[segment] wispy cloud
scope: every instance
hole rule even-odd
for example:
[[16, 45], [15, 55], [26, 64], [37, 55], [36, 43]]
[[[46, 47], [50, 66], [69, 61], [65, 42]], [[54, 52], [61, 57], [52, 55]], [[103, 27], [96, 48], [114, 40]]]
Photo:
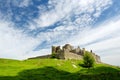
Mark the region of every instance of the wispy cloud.
[[[94, 18], [99, 17], [102, 11], [103, 11], [108, 7], [109, 7], [110, 4], [112, 4], [111, 0], [101, 0], [103, 1], [95, 0], [86, 0], [88, 1], [80, 0], [60, 0], [59, 2], [55, 0], [50, 0], [48, 3], [49, 7], [54, 7], [48, 11], [45, 12], [41, 14], [40, 15], [38, 19], [35, 19], [35, 21], [38, 25], [39, 23], [39, 27], [49, 27], [49, 26], [54, 24], [59, 21], [64, 22], [62, 21], [66, 21], [67, 25], [71, 24], [87, 24], [87, 22], [89, 23], [94, 20]], [[93, 18], [94, 17], [90, 18], [92, 17], [89, 17], [93, 15], [95, 17]], [[86, 20], [86, 23], [85, 22]]]
[[31, 3], [32, 5], [32, 1], [30, 0], [21, 0], [20, 4], [17, 6], [22, 7], [28, 7]]
[[119, 38], [120, 34], [119, 32], [120, 30], [120, 26], [119, 28], [120, 22], [119, 18], [118, 20], [111, 19], [113, 20], [105, 21], [107, 22], [95, 28], [91, 29], [88, 33], [84, 39], [83, 37], [83, 42], [85, 40], [86, 45], [88, 43], [93, 43], [86, 46], [89, 47], [89, 48], [95, 45], [96, 45], [95, 50], [100, 49], [96, 47], [98, 46], [97, 45], [103, 46], [101, 45], [106, 44], [108, 45], [102, 47], [103, 49], [101, 50], [104, 50], [106, 46], [110, 47], [119, 46], [120, 44], [118, 43], [120, 36]]
[[120, 58], [119, 60], [120, 54], [119, 55], [120, 49], [120, 42], [119, 44], [120, 39], [120, 35], [119, 30], [120, 32], [120, 25], [119, 27], [120, 23], [120, 19], [116, 20], [113, 19], [107, 22], [102, 25], [101, 25], [95, 29], [90, 30], [86, 36], [86, 38], [83, 38], [83, 41], [88, 45], [85, 45], [88, 50], [93, 49], [93, 51], [94, 51], [100, 55], [101, 55], [101, 57], [104, 63], [105, 62], [112, 64], [119, 65], [120, 65], [119, 62]]
[[[96, 17], [93, 17], [93, 15], [97, 13], [101, 14], [106, 8], [112, 4], [111, 0], [102, 0], [100, 3], [99, 0], [93, 0], [84, 2], [83, 0], [79, 1], [75, 0], [74, 1], [68, 0], [65, 1], [61, 0], [60, 2], [53, 0], [55, 1], [51, 0], [53, 1], [50, 0], [49, 3], [50, 6], [55, 7], [51, 9], [50, 10], [43, 13], [36, 19], [35, 20], [36, 23], [39, 24], [38, 27], [44, 27], [42, 28], [46, 27], [50, 27], [53, 26], [58, 22], [59, 22], [58, 27], [56, 24], [55, 28], [47, 28], [49, 29], [45, 28], [46, 29], [45, 32], [41, 33], [41, 32], [37, 35], [40, 37], [45, 35], [47, 36], [44, 36], [48, 38], [43, 38], [49, 42], [47, 43], [51, 43], [51, 41], [53, 45], [54, 43], [54, 41], [58, 43], [63, 43], [68, 42], [67, 39], [71, 37], [69, 36], [76, 36], [76, 34], [77, 34], [86, 27], [88, 27], [94, 22]], [[63, 42], [63, 39], [65, 39], [65, 42]], [[62, 25], [59, 25], [60, 24]], [[62, 37], [59, 37], [60, 36]]]
[[0, 57], [7, 58], [22, 59], [26, 58], [23, 56], [25, 55], [34, 48], [39, 41], [38, 40], [31, 37], [29, 37], [23, 33], [22, 32], [22, 31], [14, 29], [12, 26], [13, 26], [13, 24], [9, 22], [4, 21], [0, 21]]

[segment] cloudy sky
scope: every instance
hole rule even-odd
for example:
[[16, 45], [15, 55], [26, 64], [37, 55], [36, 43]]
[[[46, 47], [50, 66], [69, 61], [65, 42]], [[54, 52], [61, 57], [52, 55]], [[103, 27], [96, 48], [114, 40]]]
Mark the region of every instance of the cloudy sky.
[[119, 0], [0, 0], [0, 58], [20, 59], [21, 60], [30, 57], [49, 54], [51, 50], [50, 49], [52, 45], [61, 45], [61, 46], [67, 43], [71, 44], [74, 46], [80, 46], [81, 48], [85, 47], [87, 50], [91, 50], [91, 49], [97, 54], [101, 56], [102, 61], [108, 63], [116, 65], [120, 65], [120, 12], [120, 4]]

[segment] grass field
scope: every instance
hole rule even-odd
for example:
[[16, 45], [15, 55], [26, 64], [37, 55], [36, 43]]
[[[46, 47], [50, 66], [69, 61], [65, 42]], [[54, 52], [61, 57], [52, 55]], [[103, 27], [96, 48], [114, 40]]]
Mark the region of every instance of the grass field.
[[120, 68], [118, 67], [112, 66], [105, 64], [95, 64], [94, 68], [88, 69], [85, 68], [79, 65], [83, 64], [82, 63], [82, 61], [76, 60], [67, 60], [49, 59], [33, 59], [21, 61], [16, 60], [4, 59], [0, 59], [0, 80], [120, 80]]

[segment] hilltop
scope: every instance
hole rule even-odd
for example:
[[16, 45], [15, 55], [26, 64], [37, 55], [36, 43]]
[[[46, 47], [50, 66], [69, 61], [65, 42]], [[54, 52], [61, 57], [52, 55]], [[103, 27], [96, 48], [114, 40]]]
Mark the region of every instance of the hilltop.
[[0, 59], [0, 80], [120, 80], [120, 68], [115, 66], [107, 65], [109, 64], [97, 63], [95, 64], [94, 68], [88, 69], [85, 68], [80, 65], [84, 62], [81, 60], [70, 60], [52, 59], [32, 59], [20, 61], [16, 60], [6, 59]]
[[[102, 63], [99, 56], [92, 52], [92, 49], [91, 51], [87, 51], [85, 48], [81, 49], [80, 47], [76, 48], [75, 48], [69, 44], [65, 44], [62, 48], [59, 46], [52, 46], [51, 53], [51, 55], [38, 56], [36, 57], [30, 58], [26, 60], [21, 61], [17, 60], [5, 59], [0, 59], [0, 80], [120, 80], [120, 68], [118, 67], [107, 64]], [[88, 69], [84, 67], [83, 66], [83, 56], [86, 52], [90, 52], [88, 53], [91, 54], [95, 60], [95, 64], [93, 68]]]
[[77, 60], [82, 60], [83, 59], [83, 55], [84, 55], [86, 51], [90, 53], [91, 55], [92, 53], [93, 58], [94, 56], [95, 62], [100, 63], [101, 63], [100, 56], [99, 56], [92, 51], [92, 50], [89, 51], [84, 48], [81, 49], [79, 46], [77, 48], [73, 48], [75, 47], [70, 44], [65, 44], [64, 47], [63, 45], [61, 49], [61, 46], [52, 46], [51, 49], [51, 54], [49, 55], [40, 56], [29, 58], [30, 59], [36, 59], [37, 58], [42, 59], [54, 57], [54, 58], [66, 60], [72, 59]]

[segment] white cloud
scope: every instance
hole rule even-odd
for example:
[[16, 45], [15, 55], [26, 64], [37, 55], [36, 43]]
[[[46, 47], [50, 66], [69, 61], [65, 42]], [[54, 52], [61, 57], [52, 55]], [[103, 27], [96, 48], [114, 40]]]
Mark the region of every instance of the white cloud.
[[[51, 25], [52, 25], [58, 21], [65, 20], [67, 20], [67, 24], [72, 23], [72, 24], [75, 22], [71, 21], [71, 16], [77, 16], [79, 17], [76, 17], [76, 20], [83, 21], [81, 20], [87, 19], [91, 21], [88, 21], [88, 23], [94, 20], [91, 20], [91, 16], [90, 18], [87, 17], [92, 15], [91, 14], [94, 12], [95, 12], [94, 16], [97, 17], [101, 14], [101, 12], [105, 10], [110, 4], [112, 4], [111, 0], [101, 0], [103, 1], [95, 0], [86, 0], [88, 1], [80, 0], [62, 0], [58, 1], [54, 0], [50, 0], [49, 3], [49, 5], [55, 7], [50, 10], [45, 12], [44, 12], [41, 14], [40, 14], [39, 18], [34, 20], [39, 26], [40, 27], [47, 27]], [[82, 16], [82, 15], [80, 16], [78, 15], [82, 14], [82, 13], [86, 14]], [[86, 18], [81, 18], [84, 16], [86, 16]], [[80, 21], [79, 23], [81, 23]]]
[[83, 38], [83, 41], [85, 41], [85, 44], [93, 42], [91, 45], [87, 46], [87, 47], [91, 48], [89, 47], [96, 46], [95, 49], [95, 50], [100, 49], [96, 47], [98, 46], [96, 45], [100, 45], [98, 47], [101, 46], [104, 48], [106, 47], [101, 45], [104, 45], [102, 44], [109, 46], [107, 47], [119, 46], [120, 44], [118, 42], [120, 39], [119, 35], [120, 36], [119, 30], [120, 32], [120, 26], [119, 28], [120, 22], [120, 20], [115, 21], [117, 20], [113, 21], [115, 20], [108, 22], [105, 23], [107, 24], [101, 25], [98, 27], [94, 29], [92, 29], [88, 32], [89, 33], [84, 36], [87, 36]]
[[32, 4], [31, 0], [19, 0], [15, 1], [17, 0], [14, 0], [10, 1], [12, 0], [7, 0], [6, 3], [7, 6], [10, 6], [10, 3], [12, 3], [12, 5], [20, 7], [26, 7], [30, 5], [31, 4]]
[[[69, 42], [71, 41], [66, 39], [70, 38], [72, 36], [76, 36], [79, 32], [81, 33], [81, 29], [82, 31], [85, 27], [85, 31], [86, 30], [85, 26], [91, 24], [94, 20], [95, 19], [91, 16], [94, 11], [97, 11], [94, 13], [98, 13], [98, 11], [100, 15], [102, 11], [105, 10], [106, 6], [110, 6], [108, 5], [112, 4], [111, 0], [102, 0], [99, 4], [99, 0], [93, 0], [89, 1], [89, 0], [85, 2], [83, 0], [79, 1], [81, 0], [65, 0], [67, 1], [62, 0], [58, 2], [59, 1], [54, 0], [50, 0], [49, 3], [50, 6], [54, 7], [54, 8], [50, 10], [45, 12], [43, 10], [43, 14], [41, 11], [42, 16], [41, 14], [38, 19], [35, 19], [35, 21], [38, 25], [38, 27], [46, 27], [54, 24], [55, 22], [60, 21], [62, 23], [63, 21], [63, 25], [58, 26], [54, 29], [46, 32], [40, 32], [38, 36], [38, 37], [43, 39], [44, 40], [48, 41], [48, 43], [57, 42], [56, 44], [67, 43], [65, 42]], [[72, 21], [71, 18], [73, 16], [75, 16], [75, 21]], [[73, 37], [76, 42], [78, 42], [75, 37]], [[84, 13], [84, 15], [79, 15], [82, 13]], [[72, 42], [73, 40], [73, 39], [71, 40]], [[70, 33], [68, 32], [71, 31]], [[83, 35], [79, 35], [81, 36]], [[78, 37], [80, 38], [82, 37]], [[65, 40], [63, 40], [64, 38]], [[87, 5], [88, 4], [90, 5]]]
[[31, 2], [31, 0], [22, 0], [19, 5], [19, 7], [25, 7], [29, 6], [29, 5]]
[[4, 21], [0, 21], [0, 57], [7, 58], [19, 59], [23, 59], [25, 58], [24, 55], [28, 53], [28, 52], [33, 50], [34, 47], [38, 44], [39, 40], [37, 39], [35, 39], [31, 37], [29, 37], [23, 33], [22, 32], [22, 31], [17, 30], [11, 27], [13, 26], [12, 23]]

